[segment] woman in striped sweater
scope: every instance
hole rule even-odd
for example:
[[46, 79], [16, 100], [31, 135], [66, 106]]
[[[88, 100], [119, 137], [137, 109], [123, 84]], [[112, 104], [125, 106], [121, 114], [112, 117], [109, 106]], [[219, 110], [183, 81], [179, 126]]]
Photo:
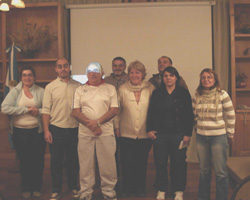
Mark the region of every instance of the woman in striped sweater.
[[213, 162], [216, 178], [216, 200], [227, 200], [228, 196], [228, 175], [226, 163], [227, 163], [227, 152], [228, 144], [232, 143], [233, 133], [234, 135], [235, 118], [235, 114], [232, 102], [227, 92], [220, 88], [218, 77], [214, 70], [207, 68], [200, 73], [200, 83], [198, 87], [194, 98], [193, 99], [193, 109], [195, 117], [195, 121], [196, 125], [195, 129], [197, 134], [196, 141], [197, 139], [197, 150], [200, 167], [200, 175], [198, 195], [198, 200], [210, 200], [211, 167]]

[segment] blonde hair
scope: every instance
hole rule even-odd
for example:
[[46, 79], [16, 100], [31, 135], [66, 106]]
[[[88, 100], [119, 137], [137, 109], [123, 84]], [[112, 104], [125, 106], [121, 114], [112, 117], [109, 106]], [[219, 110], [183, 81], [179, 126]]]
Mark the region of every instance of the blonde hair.
[[131, 62], [128, 67], [128, 75], [133, 68], [134, 68], [139, 71], [141, 72], [143, 77], [142, 76], [142, 80], [144, 80], [146, 76], [146, 69], [144, 65], [144, 63], [143, 65], [140, 61], [136, 60], [136, 61]]

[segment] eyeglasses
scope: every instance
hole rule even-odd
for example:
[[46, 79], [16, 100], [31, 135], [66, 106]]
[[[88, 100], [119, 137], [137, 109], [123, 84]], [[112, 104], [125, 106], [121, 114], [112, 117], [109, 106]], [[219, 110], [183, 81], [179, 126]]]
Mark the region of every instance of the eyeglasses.
[[69, 64], [65, 64], [61, 65], [63, 64], [59, 64], [56, 66], [60, 69], [64, 68], [64, 69], [69, 67]]

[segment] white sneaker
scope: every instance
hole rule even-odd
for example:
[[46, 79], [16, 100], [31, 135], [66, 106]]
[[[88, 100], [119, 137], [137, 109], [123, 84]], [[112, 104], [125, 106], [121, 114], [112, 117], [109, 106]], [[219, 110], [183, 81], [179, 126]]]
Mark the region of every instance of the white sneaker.
[[80, 196], [79, 200], [92, 200], [92, 195], [88, 195], [82, 198]]
[[54, 194], [53, 192], [49, 200], [59, 200], [61, 196], [60, 195], [60, 194], [55, 192]]
[[158, 191], [156, 199], [161, 200], [165, 200], [165, 196], [166, 192], [164, 192]]
[[73, 189], [71, 192], [71, 194], [73, 198], [73, 199], [77, 199], [78, 200], [80, 195], [78, 191], [79, 190]]
[[174, 200], [183, 200], [183, 192], [181, 191], [177, 191], [176, 193], [175, 191], [175, 196]]

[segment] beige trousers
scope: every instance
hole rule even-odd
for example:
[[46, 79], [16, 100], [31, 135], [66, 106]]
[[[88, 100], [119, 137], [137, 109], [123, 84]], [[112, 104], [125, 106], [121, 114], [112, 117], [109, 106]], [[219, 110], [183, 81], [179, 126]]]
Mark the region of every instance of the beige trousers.
[[114, 135], [106, 136], [96, 136], [98, 137], [84, 136], [79, 133], [78, 148], [78, 152], [80, 168], [80, 198], [83, 198], [89, 195], [92, 195], [93, 191], [93, 187], [95, 183], [95, 165], [96, 167], [95, 160], [97, 159], [99, 170], [101, 182], [101, 191], [104, 196], [112, 197], [116, 195], [114, 188], [116, 184], [117, 180], [117, 176], [115, 159], [116, 143]]

